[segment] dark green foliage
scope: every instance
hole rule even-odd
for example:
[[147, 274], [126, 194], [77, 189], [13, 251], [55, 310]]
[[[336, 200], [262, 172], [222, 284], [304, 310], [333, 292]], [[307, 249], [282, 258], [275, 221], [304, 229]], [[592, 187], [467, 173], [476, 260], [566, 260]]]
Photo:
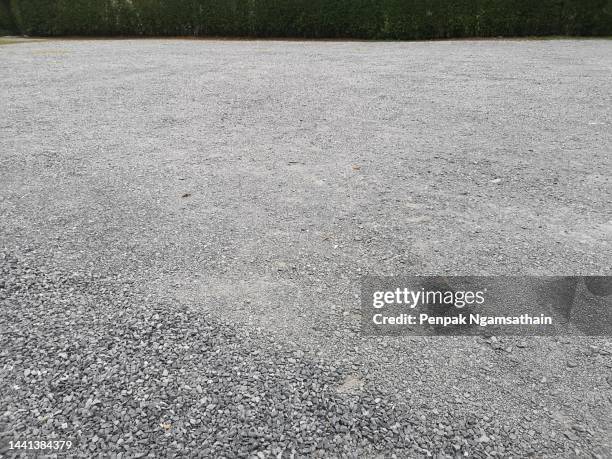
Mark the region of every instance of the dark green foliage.
[[55, 0], [11, 0], [11, 7], [16, 24], [22, 34], [33, 35], [49, 35], [53, 33], [52, 29], [56, 21], [56, 4]]
[[32, 35], [170, 35], [340, 38], [404, 39], [425, 39], [458, 37], [548, 35], [612, 35], [612, 0], [9, 0], [0, 0], [0, 29], [14, 27], [12, 16], [21, 32]]
[[0, 35], [12, 34], [16, 33], [17, 29], [12, 13], [9, 0], [0, 0]]

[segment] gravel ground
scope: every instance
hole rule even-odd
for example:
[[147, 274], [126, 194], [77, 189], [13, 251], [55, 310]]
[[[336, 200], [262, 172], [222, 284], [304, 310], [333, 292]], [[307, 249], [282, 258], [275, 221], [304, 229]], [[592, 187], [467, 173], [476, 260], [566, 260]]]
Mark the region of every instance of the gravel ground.
[[358, 279], [361, 274], [611, 274], [611, 239], [612, 40], [470, 41], [408, 43], [145, 40], [24, 42], [0, 47], [0, 308], [0, 408], [3, 439], [74, 438], [78, 455], [221, 456], [463, 456], [612, 457], [612, 341], [608, 338], [367, 338], [359, 335]]

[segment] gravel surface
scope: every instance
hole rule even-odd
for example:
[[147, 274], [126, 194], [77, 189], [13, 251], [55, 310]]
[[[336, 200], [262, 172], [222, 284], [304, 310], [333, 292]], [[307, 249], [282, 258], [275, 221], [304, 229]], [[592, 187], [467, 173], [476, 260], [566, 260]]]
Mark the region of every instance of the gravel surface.
[[[29, 268], [9, 254], [1, 253], [3, 315], [2, 346], [3, 422], [8, 438], [71, 438], [81, 453], [125, 454], [129, 457], [187, 455], [206, 457], [293, 454], [308, 455], [316, 451], [322, 456], [334, 452], [393, 451], [396, 447], [412, 449], [410, 426], [389, 404], [368, 394], [343, 397], [336, 391], [344, 371], [304, 358], [304, 352], [289, 349], [260, 334], [239, 333], [230, 326], [209, 321], [191, 309], [165, 304], [150, 304], [136, 294], [134, 283], [117, 276], [101, 278], [92, 272], [63, 273]], [[437, 444], [452, 451], [450, 440]]]
[[362, 274], [611, 274], [610, 148], [612, 144], [612, 40], [497, 41], [401, 43], [174, 40], [50, 41], [0, 46], [0, 387], [1, 439], [74, 438], [77, 453], [134, 456], [384, 456], [461, 456], [612, 457], [612, 341], [608, 338], [368, 338], [359, 336], [358, 278]]

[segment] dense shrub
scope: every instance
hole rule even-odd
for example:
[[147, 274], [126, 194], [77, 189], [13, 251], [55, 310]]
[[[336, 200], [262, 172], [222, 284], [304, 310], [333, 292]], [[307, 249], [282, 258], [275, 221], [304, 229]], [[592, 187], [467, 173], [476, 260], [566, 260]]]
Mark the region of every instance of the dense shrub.
[[[21, 32], [33, 35], [167, 35], [292, 37], [339, 38], [414, 39], [487, 36], [564, 35], [612, 35], [612, 0], [259, 0], [10, 0], [12, 14]], [[11, 16], [7, 10], [8, 0], [0, 0], [0, 28]]]
[[0, 35], [4, 35], [16, 33], [17, 29], [12, 14], [9, 0], [0, 0]]

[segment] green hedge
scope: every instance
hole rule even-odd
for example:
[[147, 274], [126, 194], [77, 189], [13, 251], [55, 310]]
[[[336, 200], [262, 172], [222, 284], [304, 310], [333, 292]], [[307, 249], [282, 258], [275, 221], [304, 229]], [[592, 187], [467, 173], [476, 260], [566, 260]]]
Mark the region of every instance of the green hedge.
[[[406, 39], [429, 39], [434, 38], [543, 35], [612, 35], [612, 0], [10, 0], [10, 8], [21, 33], [32, 35], [173, 35], [341, 38]], [[0, 8], [0, 28], [3, 18], [12, 16]]]
[[17, 33], [17, 27], [14, 21], [10, 4], [10, 0], [0, 0], [0, 35], [8, 35], [12, 34]]

